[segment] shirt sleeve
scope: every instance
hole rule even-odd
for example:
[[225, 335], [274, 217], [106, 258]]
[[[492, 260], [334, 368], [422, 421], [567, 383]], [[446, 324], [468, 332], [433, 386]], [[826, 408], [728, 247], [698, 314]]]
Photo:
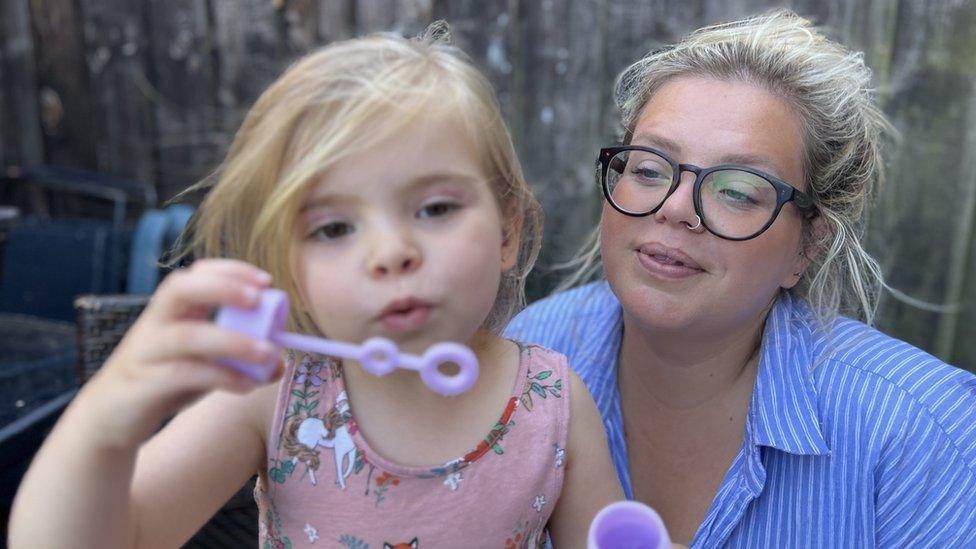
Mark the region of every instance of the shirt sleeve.
[[[883, 449], [876, 473], [876, 539], [878, 547], [976, 547], [976, 488], [975, 454], [952, 429], [946, 430], [924, 406], [914, 406], [905, 415], [900, 434]], [[970, 419], [959, 423], [976, 426], [976, 399], [969, 395], [954, 404], [957, 418]]]

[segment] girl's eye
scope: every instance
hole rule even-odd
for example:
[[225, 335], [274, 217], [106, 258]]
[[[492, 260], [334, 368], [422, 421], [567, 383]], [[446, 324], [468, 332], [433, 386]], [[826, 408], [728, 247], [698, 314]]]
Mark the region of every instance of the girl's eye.
[[442, 216], [447, 214], [459, 208], [458, 204], [451, 202], [440, 201], [427, 204], [421, 207], [417, 214], [417, 218], [426, 218]]
[[331, 222], [316, 228], [311, 235], [314, 238], [321, 240], [331, 240], [340, 238], [348, 235], [353, 232], [353, 227], [351, 224], [344, 222]]

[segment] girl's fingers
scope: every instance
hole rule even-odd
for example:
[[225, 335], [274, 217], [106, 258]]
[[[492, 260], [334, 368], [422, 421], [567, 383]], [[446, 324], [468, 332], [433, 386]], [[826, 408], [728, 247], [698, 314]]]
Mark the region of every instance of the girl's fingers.
[[259, 340], [243, 334], [219, 327], [207, 321], [183, 321], [163, 326], [154, 337], [155, 343], [144, 347], [141, 358], [147, 362], [156, 363], [180, 359], [189, 356], [212, 360], [219, 358], [228, 358], [254, 363], [264, 363], [271, 359], [276, 351], [275, 347], [271, 342]]
[[243, 283], [261, 286], [267, 286], [271, 281], [271, 275], [265, 271], [249, 263], [233, 259], [216, 258], [216, 259], [199, 260], [189, 267], [188, 271], [199, 273], [209, 273], [217, 275], [230, 277], [238, 280]]
[[243, 308], [253, 308], [258, 302], [260, 291], [265, 286], [242, 282], [234, 277], [206, 271], [195, 272], [191, 271], [173, 272], [161, 283], [146, 310], [147, 315], [158, 320], [174, 320], [189, 316], [200, 316], [202, 312], [221, 305]]
[[185, 395], [201, 394], [216, 390], [223, 390], [235, 393], [247, 393], [262, 384], [230, 369], [201, 360], [183, 360], [163, 366], [167, 380], [162, 383], [172, 384], [174, 394]]
[[240, 394], [248, 392], [262, 385], [276, 381], [280, 377], [284, 363], [283, 359], [279, 359], [277, 372], [266, 382], [258, 382], [236, 371], [218, 366], [204, 360], [183, 359], [162, 364], [157, 374], [161, 377], [160, 383], [167, 385], [172, 394], [185, 395], [191, 400], [197, 395], [203, 394], [217, 389]]

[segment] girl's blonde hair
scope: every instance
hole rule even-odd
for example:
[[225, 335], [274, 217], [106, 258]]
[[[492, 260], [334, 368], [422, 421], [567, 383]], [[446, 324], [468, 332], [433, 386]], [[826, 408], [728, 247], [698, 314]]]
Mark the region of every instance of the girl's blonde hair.
[[[287, 291], [294, 305], [303, 303], [293, 270], [293, 242], [300, 206], [310, 187], [321, 175], [356, 150], [378, 143], [421, 116], [449, 116], [469, 133], [504, 219], [506, 235], [520, 239], [517, 265], [503, 276], [494, 306], [483, 327], [497, 332], [524, 303], [525, 278], [535, 262], [540, 242], [541, 209], [527, 186], [491, 85], [460, 50], [453, 46], [447, 24], [437, 21], [415, 40], [382, 33], [331, 44], [300, 59], [261, 95], [246, 116], [221, 167], [210, 177], [186, 191], [209, 190], [187, 229], [172, 262], [192, 257], [231, 257], [252, 263], [272, 273], [275, 285]], [[302, 306], [292, 306], [290, 326], [310, 334], [318, 332]]]
[[[883, 162], [880, 150], [885, 135], [895, 131], [876, 104], [870, 84], [871, 74], [860, 52], [853, 52], [828, 39], [807, 20], [787, 10], [777, 10], [761, 16], [699, 29], [672, 47], [650, 53], [623, 71], [616, 80], [615, 93], [625, 132], [625, 142], [629, 142], [644, 105], [669, 81], [680, 76], [693, 76], [750, 83], [762, 87], [782, 99], [799, 117], [804, 133], [803, 165], [809, 194], [813, 196], [825, 229], [818, 232], [814, 223], [804, 223], [803, 249], [812, 262], [792, 291], [807, 301], [825, 325], [840, 312], [858, 315], [871, 324], [883, 282], [879, 264], [867, 254], [861, 242], [870, 198], [883, 181]], [[598, 232], [593, 233], [566, 287], [596, 274], [600, 269]]]

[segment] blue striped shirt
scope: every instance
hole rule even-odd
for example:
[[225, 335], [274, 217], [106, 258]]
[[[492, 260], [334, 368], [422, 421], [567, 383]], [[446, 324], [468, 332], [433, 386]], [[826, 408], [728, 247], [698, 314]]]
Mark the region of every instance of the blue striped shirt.
[[[784, 292], [769, 314], [764, 329], [758, 373], [745, 424], [744, 439], [692, 541], [691, 547], [976, 547], [976, 376], [948, 365], [918, 349], [850, 319], [838, 317], [829, 334], [820, 329], [807, 304]], [[514, 339], [542, 344], [564, 353], [589, 389], [603, 417], [615, 466], [628, 498], [632, 495], [616, 368], [622, 332], [621, 306], [604, 281], [549, 297], [528, 307], [511, 322], [505, 334]]]

